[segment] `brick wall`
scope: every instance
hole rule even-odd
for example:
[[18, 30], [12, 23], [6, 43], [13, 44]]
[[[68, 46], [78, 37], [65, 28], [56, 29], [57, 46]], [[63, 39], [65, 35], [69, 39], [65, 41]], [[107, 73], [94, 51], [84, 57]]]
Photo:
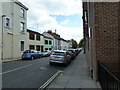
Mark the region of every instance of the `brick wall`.
[[115, 2], [114, 3], [112, 2], [113, 3], [107, 2], [103, 2], [101, 3], [95, 3], [94, 6], [94, 16], [95, 14], [94, 19], [95, 19], [94, 28], [94, 34], [95, 38], [94, 36], [96, 47], [96, 60], [100, 61], [105, 64], [106, 64], [109, 69], [113, 72], [117, 72], [119, 71], [120, 61], [119, 53], [120, 47], [118, 46], [120, 46], [119, 42], [120, 40], [118, 38], [120, 34], [119, 31], [120, 33], [119, 25], [120, 27], [119, 21], [120, 13], [119, 15], [120, 8], [119, 3]]

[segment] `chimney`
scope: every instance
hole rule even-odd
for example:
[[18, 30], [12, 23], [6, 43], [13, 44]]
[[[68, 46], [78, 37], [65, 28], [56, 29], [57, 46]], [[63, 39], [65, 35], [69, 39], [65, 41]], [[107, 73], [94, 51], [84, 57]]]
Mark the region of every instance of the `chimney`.
[[55, 34], [57, 30], [55, 28]]
[[47, 33], [52, 33], [52, 30], [48, 30]]

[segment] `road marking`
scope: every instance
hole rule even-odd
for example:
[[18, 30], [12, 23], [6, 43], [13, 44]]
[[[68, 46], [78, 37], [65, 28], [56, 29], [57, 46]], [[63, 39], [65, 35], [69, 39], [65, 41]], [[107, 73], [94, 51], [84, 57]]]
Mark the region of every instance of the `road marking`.
[[14, 71], [24, 68], [31, 66], [33, 64], [31, 64], [21, 67], [11, 70], [1, 73], [0, 74], [4, 74]]
[[42, 67], [40, 67], [40, 69], [45, 70], [48, 68]]
[[62, 71], [58, 71], [48, 80], [39, 88], [36, 90], [43, 90], [55, 79], [61, 72]]

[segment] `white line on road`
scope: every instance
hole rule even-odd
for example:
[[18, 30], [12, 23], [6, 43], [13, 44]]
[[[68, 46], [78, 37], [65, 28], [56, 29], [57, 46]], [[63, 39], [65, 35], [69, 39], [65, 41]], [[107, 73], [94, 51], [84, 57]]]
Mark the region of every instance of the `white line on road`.
[[0, 74], [4, 74], [14, 71], [24, 68], [31, 66], [33, 64], [29, 64], [29, 65], [24, 66], [11, 70], [1, 73]]
[[44, 90], [55, 78], [61, 73], [63, 73], [61, 71], [57, 71], [52, 77], [45, 82], [42, 86], [37, 89], [38, 90]]

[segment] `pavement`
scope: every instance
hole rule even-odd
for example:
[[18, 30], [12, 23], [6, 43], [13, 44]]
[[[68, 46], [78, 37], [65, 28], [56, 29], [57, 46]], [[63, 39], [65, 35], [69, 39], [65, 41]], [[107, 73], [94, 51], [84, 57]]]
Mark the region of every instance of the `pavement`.
[[14, 61], [21, 60], [21, 58], [12, 58], [14, 59], [9, 59], [1, 60], [2, 63]]
[[100, 85], [99, 82], [97, 82], [91, 78], [91, 75], [89, 67], [85, 58], [85, 54], [84, 56], [83, 52], [82, 50], [78, 56], [77, 56], [75, 60], [73, 60], [69, 66], [65, 69], [63, 73], [62, 73], [52, 82], [51, 82], [47, 88], [48, 90], [51, 89], [55, 89], [57, 88], [66, 90], [64, 89], [71, 89], [69, 88], [74, 89], [72, 88], [80, 90], [82, 89], [86, 89], [84, 88], [88, 89], [88, 88], [92, 90], [93, 88], [97, 90], [100, 89], [98, 90], [102, 90]]

